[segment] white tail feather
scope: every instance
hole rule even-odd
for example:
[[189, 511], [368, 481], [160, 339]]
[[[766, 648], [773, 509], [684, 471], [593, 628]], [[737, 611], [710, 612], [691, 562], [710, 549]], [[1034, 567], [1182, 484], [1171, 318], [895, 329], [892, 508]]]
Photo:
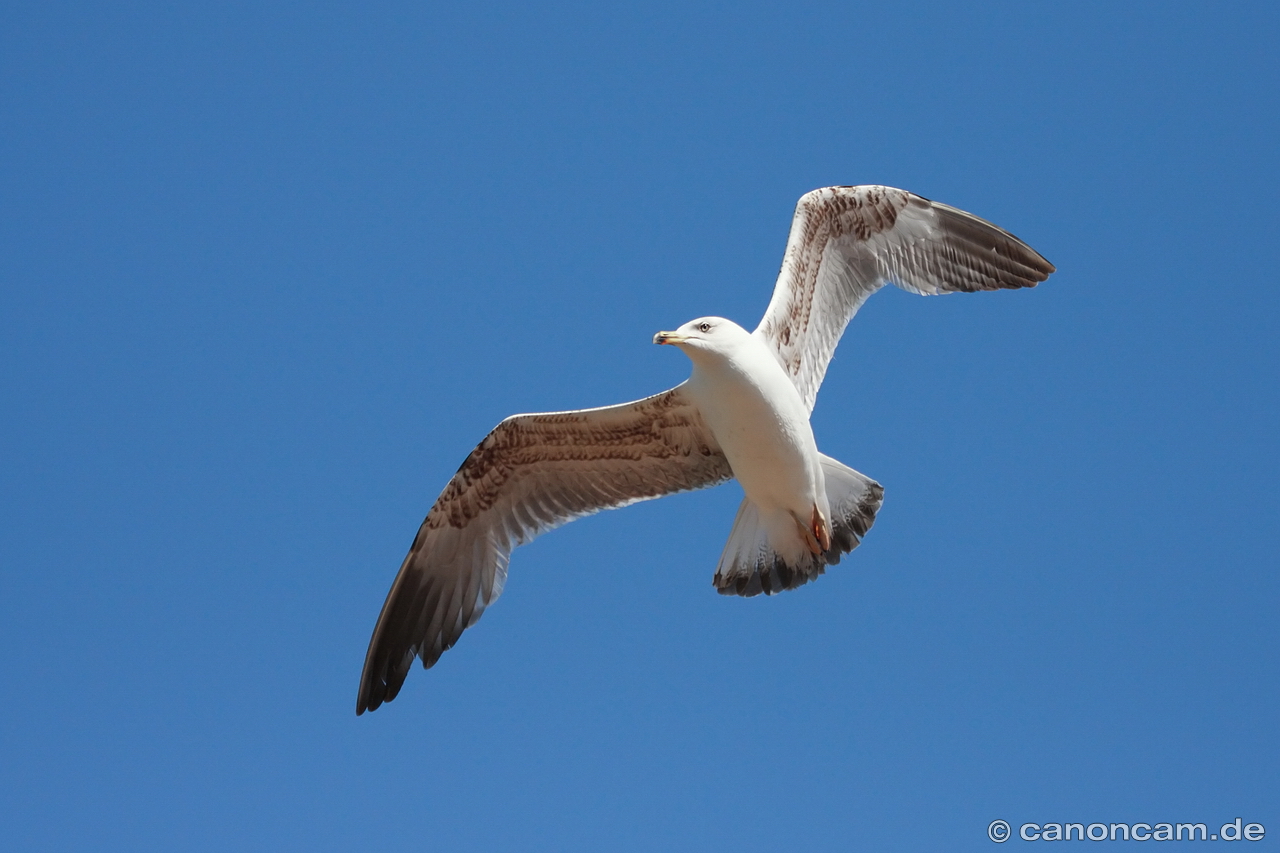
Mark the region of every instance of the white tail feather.
[[857, 546], [870, 528], [883, 499], [883, 488], [875, 481], [831, 458], [820, 454], [831, 515], [831, 547], [821, 554], [811, 554], [795, 534], [794, 519], [782, 512], [777, 519], [764, 515], [745, 497], [740, 506], [713, 581], [720, 593], [752, 596], [762, 593], [771, 594], [796, 587], [815, 579]]

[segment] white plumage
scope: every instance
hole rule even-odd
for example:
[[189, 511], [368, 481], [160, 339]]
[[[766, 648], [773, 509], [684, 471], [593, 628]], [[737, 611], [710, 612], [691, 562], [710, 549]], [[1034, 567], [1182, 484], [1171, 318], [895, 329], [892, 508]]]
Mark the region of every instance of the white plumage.
[[[676, 344], [690, 357], [694, 368], [684, 390], [695, 405], [745, 493], [745, 501], [755, 509], [750, 524], [733, 532], [727, 552], [737, 552], [736, 536], [745, 536], [753, 548], [758, 544], [772, 548], [788, 566], [800, 566], [806, 552], [819, 553], [830, 548], [831, 533], [829, 504], [820, 457], [809, 421], [809, 413], [797, 389], [768, 344], [731, 321], [716, 316], [694, 320], [672, 333], [658, 333], [654, 342]], [[734, 568], [721, 563], [721, 573]]]
[[511, 416], [498, 425], [469, 456], [428, 513], [388, 595], [370, 641], [358, 697], [357, 714], [395, 698], [415, 657], [429, 668], [500, 594], [513, 548], [576, 517], [676, 492], [707, 487], [737, 477], [746, 493], [713, 580], [719, 592], [743, 595], [778, 592], [811, 581], [855, 547], [873, 523], [884, 493], [878, 483], [819, 452], [808, 419], [832, 354], [847, 323], [870, 294], [889, 282], [919, 294], [1029, 287], [1047, 278], [1055, 267], [1013, 235], [968, 213], [890, 187], [829, 187], [805, 194], [798, 203], [777, 284], [764, 318], [752, 334], [724, 318], [706, 317], [655, 337], [655, 342], [678, 345], [693, 361], [692, 378], [674, 389], [633, 403], [581, 411]]

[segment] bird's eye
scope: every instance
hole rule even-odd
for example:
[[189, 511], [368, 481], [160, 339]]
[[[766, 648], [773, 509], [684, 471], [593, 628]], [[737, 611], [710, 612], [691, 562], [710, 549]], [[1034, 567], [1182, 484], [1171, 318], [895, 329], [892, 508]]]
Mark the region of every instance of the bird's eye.
[[711, 328], [711, 324], [706, 322], [702, 322], [698, 327], [701, 332], [705, 333], [709, 332]]

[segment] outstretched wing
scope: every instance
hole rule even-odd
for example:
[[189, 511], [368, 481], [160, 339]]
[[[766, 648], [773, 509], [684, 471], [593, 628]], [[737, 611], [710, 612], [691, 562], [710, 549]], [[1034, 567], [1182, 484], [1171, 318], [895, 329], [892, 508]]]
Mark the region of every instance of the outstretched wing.
[[882, 186], [828, 187], [807, 193], [798, 201], [781, 269], [770, 304], [755, 334], [772, 343], [810, 410], [842, 332], [864, 301], [888, 282], [921, 295], [1030, 287], [1046, 279], [1056, 268], [1012, 234], [976, 216], [901, 190]]
[[470, 454], [428, 513], [387, 597], [372, 636], [360, 684], [356, 714], [377, 708], [397, 695], [416, 655], [428, 669], [502, 592], [511, 549], [565, 522], [602, 510], [678, 492], [715, 485], [733, 477], [727, 461], [682, 385], [667, 392], [618, 406], [567, 412], [518, 415], [505, 419]]

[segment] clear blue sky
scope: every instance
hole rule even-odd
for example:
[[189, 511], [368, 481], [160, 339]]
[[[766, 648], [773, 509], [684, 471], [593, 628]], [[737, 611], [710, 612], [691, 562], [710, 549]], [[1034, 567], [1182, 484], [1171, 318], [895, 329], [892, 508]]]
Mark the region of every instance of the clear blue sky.
[[[602, 851], [989, 850], [988, 822], [1263, 822], [1262, 851], [1280, 846], [1277, 524], [1280, 285], [1273, 256], [1280, 227], [1280, 14], [1272, 4], [578, 4], [529, 9], [498, 4], [137, 4], [113, 11], [60, 3], [8, 3], [0, 14], [0, 382], [0, 833], [7, 849], [159, 851], [419, 849]], [[1036, 290], [929, 299], [885, 290], [856, 317], [828, 374], [813, 420], [820, 447], [886, 485], [886, 505], [862, 549], [813, 585], [771, 599], [722, 599], [709, 583], [740, 495], [734, 484], [575, 522], [515, 553], [505, 595], [430, 673], [415, 669], [396, 702], [356, 719], [356, 687], [373, 620], [423, 514], [473, 444], [510, 413], [609, 404], [663, 390], [687, 376], [687, 360], [650, 344], [652, 333], [709, 312], [754, 325], [768, 300], [796, 197], [815, 186], [893, 184], [974, 212], [1017, 233], [1059, 266]]]

